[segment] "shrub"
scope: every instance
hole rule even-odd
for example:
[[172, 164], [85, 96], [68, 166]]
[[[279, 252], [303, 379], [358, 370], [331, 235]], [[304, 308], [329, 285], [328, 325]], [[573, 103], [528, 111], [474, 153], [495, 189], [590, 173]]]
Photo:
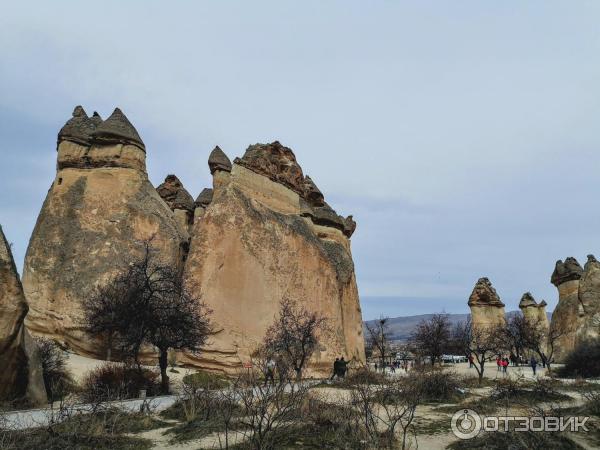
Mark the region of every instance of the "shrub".
[[485, 450], [503, 450], [507, 449], [516, 450], [545, 449], [543, 450], [579, 450], [584, 449], [564, 435], [556, 433], [534, 432], [504, 432], [501, 431], [492, 433], [480, 433], [476, 438], [465, 440], [459, 440], [446, 447], [452, 450], [478, 449]]
[[346, 376], [341, 384], [350, 387], [362, 384], [373, 384], [378, 385], [383, 384], [386, 380], [386, 376], [383, 374], [378, 372], [372, 371], [367, 368], [361, 368], [357, 370], [350, 372], [348, 376]]
[[68, 394], [75, 391], [76, 387], [71, 375], [66, 366], [67, 356], [63, 350], [52, 340], [44, 338], [34, 338], [38, 346], [38, 351], [42, 368], [43, 378], [49, 402], [61, 399]]
[[142, 369], [141, 372], [135, 367], [125, 365], [117, 363], [105, 363], [87, 373], [82, 382], [81, 391], [82, 400], [88, 402], [93, 402], [122, 399], [137, 398], [140, 390], [146, 390], [148, 396], [158, 395], [160, 388], [160, 384], [158, 380], [158, 373], [148, 369]]
[[585, 378], [600, 377], [600, 339], [589, 340], [584, 341], [577, 345], [574, 350], [567, 355], [564, 362], [564, 366], [558, 370], [558, 374], [563, 377], [580, 377]]
[[182, 380], [184, 384], [190, 385], [197, 389], [216, 390], [225, 388], [230, 385], [226, 378], [220, 375], [212, 373], [201, 371], [197, 372], [192, 374], [185, 375]]
[[424, 366], [419, 371], [413, 379], [415, 383], [418, 383], [418, 387], [424, 401], [433, 402], [448, 402], [456, 400], [462, 396], [459, 385], [459, 381], [455, 373], [437, 368], [432, 368]]

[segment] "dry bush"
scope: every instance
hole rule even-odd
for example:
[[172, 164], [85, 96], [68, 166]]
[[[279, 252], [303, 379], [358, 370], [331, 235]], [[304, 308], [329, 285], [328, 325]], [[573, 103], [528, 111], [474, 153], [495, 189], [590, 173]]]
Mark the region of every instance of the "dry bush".
[[432, 402], [448, 402], [460, 400], [463, 396], [460, 386], [460, 382], [455, 373], [447, 370], [436, 368], [431, 368], [423, 366], [415, 372], [412, 379], [419, 383], [419, 387], [423, 401]]
[[351, 372], [341, 381], [340, 385], [348, 387], [352, 387], [361, 384], [365, 384], [365, 383], [377, 385], [385, 383], [387, 379], [386, 375], [382, 373], [369, 370], [368, 368], [364, 367]]
[[88, 372], [83, 379], [81, 383], [81, 397], [82, 401], [92, 403], [98, 401], [138, 398], [140, 390], [146, 390], [148, 396], [152, 396], [157, 395], [160, 391], [159, 375], [154, 371], [147, 369], [138, 370], [138, 368], [118, 363], [112, 363], [108, 362]]
[[47, 395], [50, 402], [62, 399], [67, 395], [76, 391], [76, 386], [71, 374], [66, 367], [67, 355], [54, 341], [44, 338], [35, 338], [41, 363], [44, 383]]

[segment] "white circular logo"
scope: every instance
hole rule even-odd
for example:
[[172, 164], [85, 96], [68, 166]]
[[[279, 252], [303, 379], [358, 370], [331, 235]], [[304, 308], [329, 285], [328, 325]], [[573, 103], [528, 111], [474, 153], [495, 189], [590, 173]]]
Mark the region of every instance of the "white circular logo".
[[476, 437], [479, 433], [482, 427], [482, 420], [478, 413], [470, 409], [464, 409], [456, 412], [451, 419], [451, 428], [456, 437], [463, 439], [470, 439]]

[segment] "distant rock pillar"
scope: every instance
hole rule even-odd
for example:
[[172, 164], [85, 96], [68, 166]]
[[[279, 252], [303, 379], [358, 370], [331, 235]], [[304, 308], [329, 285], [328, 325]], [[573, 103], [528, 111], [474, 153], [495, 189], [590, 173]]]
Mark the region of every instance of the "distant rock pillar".
[[499, 325], [503, 325], [506, 323], [505, 314], [505, 305], [501, 301], [497, 293], [489, 279], [485, 277], [478, 280], [469, 298], [468, 304], [470, 308], [472, 325], [475, 328], [490, 328]]
[[230, 175], [232, 168], [232, 163], [225, 153], [221, 150], [219, 146], [216, 146], [209, 155], [208, 163], [213, 179], [213, 188], [215, 192], [221, 187], [226, 185], [229, 183]]
[[600, 264], [593, 255], [588, 255], [582, 276], [579, 283], [579, 299], [581, 307], [583, 310], [583, 322], [582, 327], [579, 331], [578, 338], [582, 339], [598, 337], [600, 326]]

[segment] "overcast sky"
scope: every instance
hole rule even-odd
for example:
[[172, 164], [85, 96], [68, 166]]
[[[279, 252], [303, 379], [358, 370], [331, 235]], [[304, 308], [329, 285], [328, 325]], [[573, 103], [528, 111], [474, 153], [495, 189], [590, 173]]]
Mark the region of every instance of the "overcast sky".
[[121, 106], [147, 145], [149, 176], [156, 187], [168, 173], [176, 173], [194, 197], [211, 182], [206, 159], [216, 143], [233, 159], [250, 144], [278, 140], [293, 149], [305, 173], [311, 176], [340, 215], [353, 214], [359, 226], [351, 241], [365, 318], [435, 312], [467, 312], [466, 301], [478, 277], [489, 276], [509, 310], [516, 308], [521, 294], [528, 290], [554, 307], [558, 295], [549, 280], [555, 261], [573, 255], [583, 264], [588, 253], [600, 252], [600, 1], [348, 1], [175, 1], [5, 2], [0, 13], [0, 221], [21, 267], [31, 231], [55, 172], [56, 134], [78, 103], [107, 117], [115, 106]]

